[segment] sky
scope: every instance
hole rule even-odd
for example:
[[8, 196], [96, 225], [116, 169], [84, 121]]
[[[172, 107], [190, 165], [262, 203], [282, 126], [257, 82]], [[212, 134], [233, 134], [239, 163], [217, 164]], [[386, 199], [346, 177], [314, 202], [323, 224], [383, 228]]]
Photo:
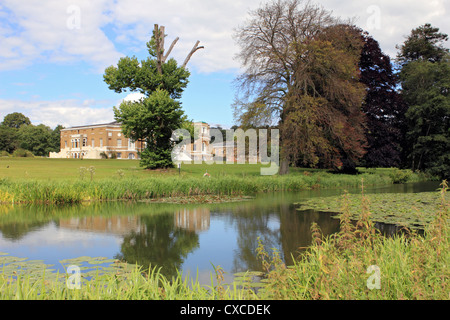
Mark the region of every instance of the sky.
[[[9, 113], [20, 112], [29, 117], [33, 124], [44, 124], [52, 128], [59, 124], [65, 127], [114, 122], [113, 106], [119, 106], [123, 99], [136, 99], [136, 93], [128, 92], [119, 94], [109, 89], [103, 79], [104, 70], [111, 65], [116, 65], [121, 56], [135, 56], [139, 59], [145, 59], [148, 55], [146, 43], [150, 38], [155, 24], [166, 27], [166, 49], [176, 37], [180, 38], [170, 56], [174, 58], [181, 64], [198, 39], [204, 48], [195, 52], [187, 66], [191, 74], [188, 85], [181, 100], [183, 109], [189, 118], [195, 121], [203, 121], [226, 128], [234, 124], [232, 104], [235, 96], [234, 80], [242, 72], [240, 62], [234, 58], [239, 50], [233, 39], [233, 32], [247, 20], [249, 11], [257, 9], [264, 0], [162, 0], [0, 0], [0, 121]], [[401, 44], [412, 29], [429, 22], [442, 32], [450, 34], [450, 0], [413, 1], [403, 0], [310, 0], [342, 18], [353, 18], [356, 24], [378, 41], [382, 50], [392, 58], [396, 56], [396, 45]]]

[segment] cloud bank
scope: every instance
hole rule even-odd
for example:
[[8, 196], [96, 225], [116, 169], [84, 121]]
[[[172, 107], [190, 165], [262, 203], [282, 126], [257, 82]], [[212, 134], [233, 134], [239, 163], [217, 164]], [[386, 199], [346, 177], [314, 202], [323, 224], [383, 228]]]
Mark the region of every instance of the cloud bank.
[[[25, 70], [29, 66], [48, 63], [65, 65], [83, 62], [92, 68], [86, 72], [101, 74], [108, 65], [116, 64], [121, 56], [142, 53], [156, 23], [166, 27], [166, 49], [175, 37], [181, 37], [170, 56], [181, 63], [198, 39], [205, 49], [195, 52], [187, 67], [200, 74], [205, 73], [239, 72], [239, 62], [233, 59], [238, 51], [233, 39], [234, 29], [245, 23], [249, 10], [257, 9], [262, 1], [258, 0], [233, 1], [223, 0], [177, 0], [159, 1], [137, 0], [29, 0], [25, 1], [3, 0], [0, 4], [0, 71], [11, 70]], [[450, 33], [450, 1], [444, 0], [417, 1], [367, 0], [356, 1], [344, 0], [313, 0], [341, 18], [353, 18], [356, 25], [369, 32], [379, 43], [384, 52], [394, 58], [396, 54], [396, 45], [401, 44], [413, 28], [428, 23], [440, 28], [441, 32]], [[83, 101], [65, 99], [52, 101], [27, 101], [0, 99], [0, 117], [10, 112], [23, 110], [34, 121], [53, 126], [57, 124], [69, 125], [84, 124], [87, 117], [93, 123], [113, 121], [112, 104], [106, 105], [98, 101], [90, 105]]]

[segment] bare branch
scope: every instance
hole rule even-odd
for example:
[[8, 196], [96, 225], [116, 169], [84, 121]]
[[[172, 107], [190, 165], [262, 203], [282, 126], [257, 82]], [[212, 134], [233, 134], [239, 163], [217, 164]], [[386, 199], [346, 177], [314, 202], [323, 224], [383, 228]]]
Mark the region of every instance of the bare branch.
[[182, 66], [185, 67], [186, 67], [187, 64], [192, 56], [197, 50], [205, 48], [202, 46], [199, 47], [198, 44], [201, 42], [199, 41], [198, 40], [189, 54], [186, 58]]
[[177, 37], [172, 43], [164, 57], [162, 62], [165, 63], [165, 62], [170, 54], [175, 45], [179, 39], [179, 37]]

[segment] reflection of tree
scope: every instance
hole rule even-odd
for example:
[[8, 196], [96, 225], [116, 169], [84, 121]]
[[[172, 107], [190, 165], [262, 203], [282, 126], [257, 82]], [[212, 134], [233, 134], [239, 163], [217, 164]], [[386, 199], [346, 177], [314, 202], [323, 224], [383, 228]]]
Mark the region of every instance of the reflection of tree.
[[232, 213], [229, 217], [231, 223], [235, 223], [238, 236], [237, 242], [238, 246], [237, 252], [235, 252], [233, 264], [233, 272], [237, 272], [247, 270], [260, 270], [261, 265], [256, 256], [256, 249], [258, 245], [258, 236], [267, 252], [272, 255], [272, 249], [278, 250], [281, 258], [288, 264], [292, 264], [292, 256], [296, 257], [299, 251], [299, 248], [308, 246], [311, 242], [312, 237], [310, 229], [312, 223], [316, 222], [322, 230], [323, 234], [328, 235], [333, 233], [339, 230], [339, 220], [330, 218], [331, 213], [321, 213], [314, 211], [298, 211], [293, 203], [299, 200], [298, 194], [284, 194], [280, 193], [271, 196], [267, 195], [257, 201], [242, 204], [233, 208]]
[[301, 248], [305, 248], [311, 244], [312, 236], [311, 230], [310, 229], [313, 222], [317, 223], [324, 235], [329, 235], [338, 231], [339, 229], [339, 220], [337, 219], [331, 218], [332, 213], [323, 212], [319, 212], [312, 210], [299, 211], [292, 207], [291, 209], [280, 213], [280, 229], [281, 245], [283, 249], [286, 264], [293, 264], [293, 258], [296, 258], [302, 250]]
[[2, 235], [5, 239], [16, 240], [16, 241], [21, 239], [34, 230], [38, 230], [49, 224], [49, 222], [31, 221], [29, 222], [20, 222], [0, 223], [0, 230]]
[[141, 216], [141, 220], [140, 224], [145, 227], [141, 228], [140, 232], [132, 232], [124, 237], [121, 249], [121, 254], [116, 255], [116, 258], [125, 260], [129, 263], [142, 265], [145, 268], [152, 267], [162, 267], [161, 273], [168, 277], [176, 276], [177, 270], [181, 270], [181, 266], [188, 253], [199, 246], [198, 235], [194, 232], [178, 228], [175, 228], [173, 214], [158, 214], [156, 215], [149, 215]]
[[277, 249], [282, 257], [285, 250], [280, 246], [280, 217], [283, 212], [290, 209], [288, 208], [295, 198], [281, 194], [266, 195], [258, 200], [242, 204], [233, 208], [233, 213], [230, 217], [231, 222], [236, 224], [238, 239], [237, 238], [238, 249], [234, 256], [233, 267], [233, 272], [237, 272], [247, 270], [261, 270], [261, 265], [256, 256], [256, 251], [258, 244], [258, 236], [268, 253], [272, 253], [272, 249]]

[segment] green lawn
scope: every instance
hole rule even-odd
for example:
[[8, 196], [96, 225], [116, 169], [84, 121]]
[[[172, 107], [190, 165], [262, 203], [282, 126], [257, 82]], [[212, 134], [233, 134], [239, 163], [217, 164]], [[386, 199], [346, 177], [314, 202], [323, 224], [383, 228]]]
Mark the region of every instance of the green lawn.
[[[207, 172], [212, 176], [238, 175], [242, 177], [249, 176], [259, 176], [262, 165], [258, 164], [254, 165], [246, 164], [226, 164], [222, 165], [216, 164], [211, 165], [205, 164], [182, 164], [181, 172], [176, 168], [165, 170], [145, 170], [139, 166], [139, 160], [120, 160], [114, 159], [102, 160], [60, 159], [38, 158], [19, 158], [5, 157], [0, 159], [0, 178], [8, 178], [16, 180], [54, 180], [81, 179], [80, 170], [81, 167], [88, 168], [92, 166], [95, 168], [95, 179], [120, 177], [118, 172], [120, 169], [125, 177], [132, 177], [139, 178], [153, 176], [172, 176], [181, 174], [183, 176], [196, 176], [201, 177]], [[84, 179], [90, 178], [88, 173]]]

